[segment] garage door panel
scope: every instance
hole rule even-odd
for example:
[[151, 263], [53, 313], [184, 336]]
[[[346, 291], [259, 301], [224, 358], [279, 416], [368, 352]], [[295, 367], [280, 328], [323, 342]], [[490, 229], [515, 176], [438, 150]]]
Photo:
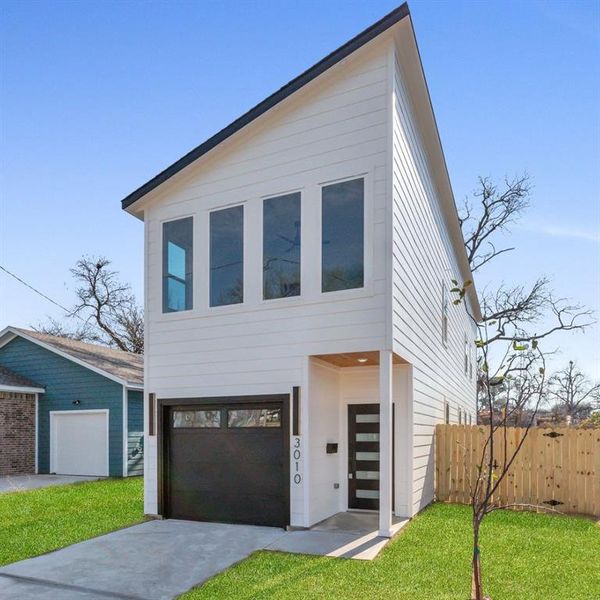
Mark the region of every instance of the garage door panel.
[[173, 518], [238, 523], [247, 523], [270, 526], [276, 525], [283, 526], [286, 522], [285, 499], [281, 496], [236, 494], [224, 495], [220, 492], [203, 492], [188, 489], [178, 491], [177, 501], [169, 516]]
[[108, 413], [104, 411], [69, 411], [51, 413], [51, 427], [50, 438], [51, 454], [51, 471], [58, 474], [71, 475], [108, 476]]
[[252, 472], [240, 473], [239, 469], [224, 467], [217, 470], [213, 469], [211, 465], [196, 463], [196, 468], [192, 465], [184, 471], [180, 469], [173, 470], [170, 475], [172, 489], [175, 494], [178, 490], [193, 489], [203, 492], [212, 492], [216, 487], [223, 495], [238, 494], [240, 490], [257, 488], [265, 494], [281, 495], [281, 485], [284, 475], [283, 465], [277, 465], [273, 467], [279, 469], [279, 474], [268, 472], [261, 468], [253, 469]]
[[[205, 407], [173, 407], [167, 416], [168, 432], [167, 455], [167, 517], [276, 526], [285, 526], [289, 521], [288, 490], [288, 433], [284, 417], [280, 420], [282, 426], [273, 426], [273, 414], [283, 417], [284, 403], [269, 403], [267, 407], [270, 420], [262, 420], [270, 426], [228, 427], [228, 411], [234, 410], [239, 418], [239, 404], [223, 402], [220, 406], [211, 406], [211, 410], [221, 410], [221, 427], [188, 426], [200, 422], [192, 411], [203, 411]], [[185, 411], [192, 416], [186, 421]], [[266, 414], [260, 410], [256, 414]]]
[[207, 433], [198, 429], [196, 435], [187, 435], [181, 436], [175, 431], [171, 438], [171, 452], [178, 456], [186, 456], [186, 460], [190, 462], [197, 461], [215, 464], [228, 464], [233, 461], [240, 460], [241, 456], [246, 463], [263, 463], [276, 464], [281, 461], [280, 449], [282, 442], [282, 434], [280, 430], [275, 434], [271, 431], [267, 432], [262, 436], [243, 434], [226, 430], [223, 434]]

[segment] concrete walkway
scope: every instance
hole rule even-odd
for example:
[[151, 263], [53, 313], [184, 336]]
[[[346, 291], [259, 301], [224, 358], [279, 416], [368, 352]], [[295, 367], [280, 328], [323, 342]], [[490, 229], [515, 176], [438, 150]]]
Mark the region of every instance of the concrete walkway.
[[167, 520], [156, 520], [141, 524], [64, 548], [55, 552], [9, 565], [0, 569], [0, 597], [4, 600], [103, 600], [110, 599], [135, 600], [169, 600], [206, 580], [257, 550], [266, 548], [287, 532], [274, 528]]
[[0, 493], [19, 491], [40, 488], [57, 485], [61, 485], [85, 481], [94, 481], [100, 479], [100, 477], [75, 476], [40, 474], [23, 474], [19, 475], [0, 476]]
[[[390, 539], [377, 536], [377, 514], [347, 512], [335, 515], [308, 530], [286, 532], [276, 528], [170, 520], [151, 521], [79, 543], [45, 555], [11, 564], [0, 569], [0, 599], [5, 600], [103, 600], [110, 599], [133, 600], [169, 600], [198, 585], [257, 550], [269, 550], [369, 560], [376, 556]], [[394, 532], [400, 531], [408, 519], [394, 519]]]
[[[338, 513], [313, 526], [308, 530], [294, 531], [288, 532], [286, 536], [280, 537], [266, 549], [295, 553], [319, 555], [342, 558], [349, 558], [361, 560], [373, 560], [391, 539], [378, 535], [378, 513], [348, 511]], [[393, 517], [392, 532], [395, 536], [410, 520], [406, 518]]]

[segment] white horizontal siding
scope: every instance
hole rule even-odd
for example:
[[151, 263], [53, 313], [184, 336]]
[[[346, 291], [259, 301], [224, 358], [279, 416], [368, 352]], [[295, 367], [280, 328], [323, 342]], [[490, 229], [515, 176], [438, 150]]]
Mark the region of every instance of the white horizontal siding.
[[[202, 159], [168, 184], [145, 209], [146, 249], [146, 389], [160, 397], [192, 397], [291, 392], [292, 387], [306, 382], [306, 355], [380, 349], [386, 340], [385, 214], [389, 150], [387, 58], [385, 44], [370, 44], [354, 55], [352, 61], [338, 65]], [[366, 224], [366, 280], [364, 289], [327, 295], [320, 292], [320, 183], [365, 175]], [[302, 192], [302, 297], [264, 302], [261, 297], [262, 265], [261, 213], [263, 197], [295, 190]], [[211, 209], [237, 203], [245, 203], [244, 304], [210, 309], [208, 305], [208, 214]], [[183, 313], [163, 315], [161, 281], [162, 259], [161, 222], [190, 215], [194, 217], [194, 310]], [[339, 490], [334, 493], [331, 479], [338, 476], [337, 460], [328, 461], [336, 466], [335, 474], [314, 469], [309, 501], [316, 507], [317, 497], [327, 488], [330, 500], [315, 515], [338, 506]], [[156, 513], [156, 451], [152, 444], [146, 446], [146, 511]], [[319, 446], [330, 433], [329, 421], [335, 422], [333, 438], [337, 438], [338, 403], [323, 407], [322, 432], [316, 417], [313, 443]], [[296, 524], [309, 519], [297, 498], [292, 496], [292, 513]], [[307, 458], [317, 455], [315, 446], [307, 448]]]
[[434, 498], [434, 454], [433, 437], [435, 424], [444, 421], [444, 400], [448, 400], [456, 413], [458, 406], [475, 414], [475, 382], [464, 373], [464, 334], [471, 343], [474, 338], [474, 330], [463, 305], [456, 307], [450, 303], [447, 348], [442, 344], [442, 282], [450, 289], [452, 279], [459, 279], [456, 257], [441, 215], [438, 197], [420, 135], [416, 128], [410, 97], [397, 60], [394, 71], [393, 148], [393, 176], [392, 311], [394, 351], [413, 364], [413, 512], [418, 511]]

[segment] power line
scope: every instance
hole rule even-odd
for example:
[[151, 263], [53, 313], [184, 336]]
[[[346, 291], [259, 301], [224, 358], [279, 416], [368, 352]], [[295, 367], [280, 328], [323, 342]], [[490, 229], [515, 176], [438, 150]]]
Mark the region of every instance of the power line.
[[71, 311], [63, 306], [34, 287], [26, 282], [15, 274], [11, 272], [0, 264], [0, 269], [39, 295], [60, 308], [70, 315]]

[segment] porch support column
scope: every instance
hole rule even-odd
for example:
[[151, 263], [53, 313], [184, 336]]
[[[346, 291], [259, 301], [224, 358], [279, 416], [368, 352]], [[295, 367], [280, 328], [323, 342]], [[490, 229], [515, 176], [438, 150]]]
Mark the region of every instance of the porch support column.
[[382, 349], [379, 353], [379, 391], [380, 413], [380, 479], [379, 502], [379, 535], [385, 537], [392, 537], [392, 450], [393, 446], [392, 433], [393, 429], [392, 416], [392, 376], [393, 368], [392, 351]]

